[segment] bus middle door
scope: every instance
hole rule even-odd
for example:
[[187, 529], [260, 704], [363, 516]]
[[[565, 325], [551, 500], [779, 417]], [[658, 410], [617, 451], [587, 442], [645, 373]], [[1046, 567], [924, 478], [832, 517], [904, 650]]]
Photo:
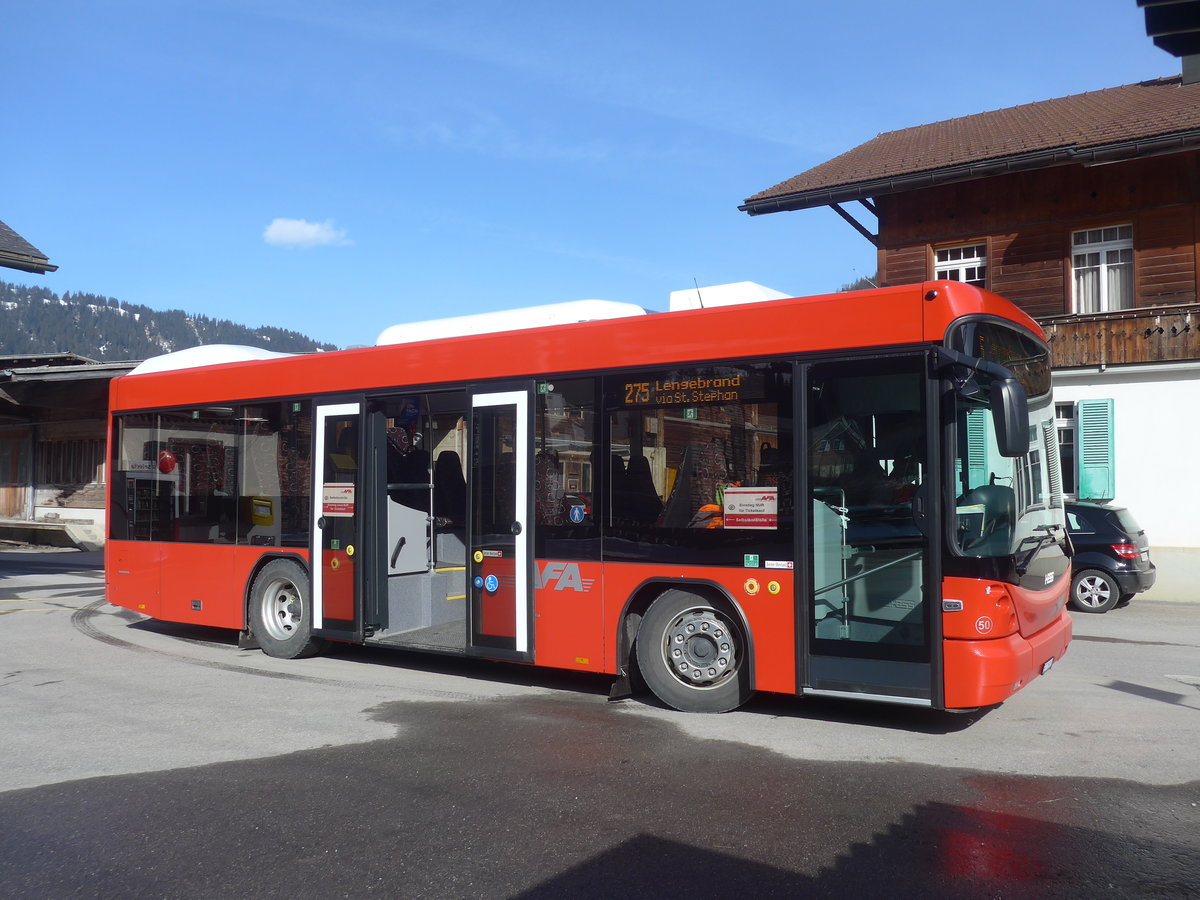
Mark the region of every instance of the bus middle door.
[[471, 405], [469, 486], [470, 512], [468, 535], [469, 651], [476, 655], [528, 661], [532, 659], [532, 594], [530, 581], [529, 458], [529, 389], [525, 388], [499, 392], [474, 394]]

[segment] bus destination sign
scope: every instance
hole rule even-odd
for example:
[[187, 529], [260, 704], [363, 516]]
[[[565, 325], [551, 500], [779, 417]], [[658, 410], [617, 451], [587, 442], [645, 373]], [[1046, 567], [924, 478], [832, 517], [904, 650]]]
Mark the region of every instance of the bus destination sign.
[[622, 405], [629, 407], [652, 406], [680, 406], [691, 407], [710, 403], [739, 402], [761, 399], [763, 388], [762, 377], [734, 369], [699, 371], [672, 373], [642, 381], [624, 382]]

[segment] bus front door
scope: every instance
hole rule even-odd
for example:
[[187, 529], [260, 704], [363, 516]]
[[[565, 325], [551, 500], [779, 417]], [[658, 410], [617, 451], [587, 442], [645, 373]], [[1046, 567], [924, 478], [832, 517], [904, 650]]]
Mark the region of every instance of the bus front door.
[[311, 574], [313, 605], [313, 633], [320, 636], [355, 641], [362, 639], [361, 574], [363, 555], [362, 527], [364, 504], [362, 485], [363, 464], [362, 405], [357, 401], [319, 404], [314, 408], [314, 434]]
[[807, 552], [811, 584], [807, 594], [806, 647], [801, 674], [806, 693], [878, 698], [924, 706], [940, 704], [940, 692], [935, 674], [939, 622], [930, 614], [937, 560], [923, 526], [921, 504], [933, 495], [936, 472], [927, 448], [936, 442], [926, 411], [935, 405], [920, 354], [822, 363], [808, 368], [807, 410], [809, 509]]
[[531, 533], [528, 510], [529, 480], [529, 446], [528, 389], [474, 395], [472, 399], [469, 478], [470, 508], [468, 536], [469, 652], [484, 656], [524, 660], [532, 659], [531, 625], [532, 621], [529, 542]]

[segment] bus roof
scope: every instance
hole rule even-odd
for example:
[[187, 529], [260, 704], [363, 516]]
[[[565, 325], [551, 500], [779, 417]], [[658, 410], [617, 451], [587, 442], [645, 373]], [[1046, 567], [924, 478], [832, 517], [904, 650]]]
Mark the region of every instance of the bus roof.
[[295, 354], [272, 351], [252, 346], [225, 344], [203, 345], [148, 358], [137, 365], [127, 374], [136, 375], [224, 364], [226, 363], [289, 357]]
[[1041, 328], [1021, 310], [991, 292], [958, 282], [927, 282], [879, 289], [652, 314], [638, 314], [566, 324], [548, 323], [495, 334], [477, 333], [391, 345], [291, 356], [255, 351], [270, 357], [180, 369], [167, 361], [189, 351], [171, 354], [151, 368], [112, 381], [111, 408], [117, 410], [222, 402], [243, 398], [267, 398], [428, 387], [612, 370], [684, 365], [711, 360], [763, 358], [859, 348], [894, 347], [942, 342], [949, 324], [962, 316], [988, 314], [1004, 318], [1042, 338]]
[[650, 311], [634, 304], [594, 299], [581, 300], [415, 322], [390, 326], [381, 333], [376, 341], [376, 346], [422, 341], [442, 338], [491, 333], [643, 315]]

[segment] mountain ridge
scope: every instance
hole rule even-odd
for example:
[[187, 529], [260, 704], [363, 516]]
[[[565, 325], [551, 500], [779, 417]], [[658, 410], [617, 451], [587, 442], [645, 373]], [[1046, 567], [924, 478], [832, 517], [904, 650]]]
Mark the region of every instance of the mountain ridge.
[[155, 310], [150, 307], [83, 292], [57, 294], [46, 287], [11, 284], [0, 279], [0, 356], [35, 354], [72, 353], [99, 361], [139, 360], [203, 344], [242, 344], [276, 351], [296, 353], [335, 350], [337, 345], [320, 342], [294, 331], [271, 326], [248, 327], [223, 319], [216, 319], [179, 310]]

